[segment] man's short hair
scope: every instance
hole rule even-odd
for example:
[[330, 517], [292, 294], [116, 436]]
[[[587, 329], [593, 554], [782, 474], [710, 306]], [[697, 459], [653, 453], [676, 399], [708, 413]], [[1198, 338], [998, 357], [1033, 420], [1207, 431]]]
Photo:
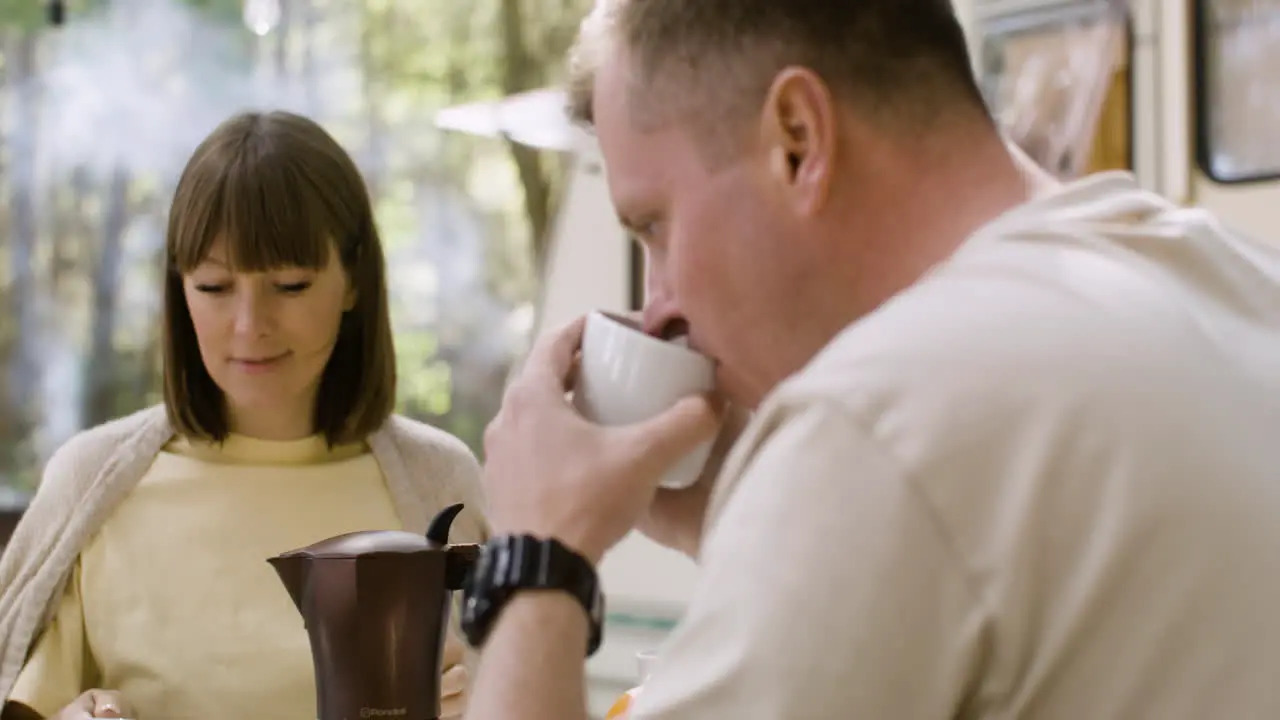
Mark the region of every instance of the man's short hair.
[[631, 112], [639, 125], [654, 125], [674, 118], [712, 125], [707, 129], [723, 133], [723, 122], [748, 118], [761, 105], [777, 73], [789, 66], [804, 66], [822, 77], [837, 100], [853, 103], [894, 127], [920, 126], [943, 114], [967, 109], [986, 114], [985, 103], [973, 74], [962, 28], [949, 0], [600, 0], [583, 25], [570, 59], [570, 113], [574, 120], [589, 126], [593, 121], [593, 85], [602, 52], [625, 52], [632, 72]]

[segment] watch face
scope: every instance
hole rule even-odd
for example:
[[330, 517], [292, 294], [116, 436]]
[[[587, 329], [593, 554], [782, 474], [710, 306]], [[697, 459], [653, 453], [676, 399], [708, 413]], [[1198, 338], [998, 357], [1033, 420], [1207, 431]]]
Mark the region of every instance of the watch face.
[[486, 544], [482, 548], [478, 559], [475, 566], [472, 571], [471, 578], [472, 583], [478, 586], [486, 585], [490, 582], [488, 577], [492, 563], [492, 557], [494, 550], [491, 545]]
[[489, 597], [492, 589], [492, 579], [490, 575], [492, 567], [492, 548], [487, 545], [482, 550], [476, 564], [469, 575], [463, 591], [463, 601], [460, 622], [464, 633], [472, 645], [477, 647], [485, 629], [487, 613], [493, 602]]
[[594, 622], [602, 622], [604, 613], [604, 597], [597, 587], [593, 594], [593, 598], [589, 615]]
[[579, 555], [554, 540], [542, 540], [529, 536], [506, 536], [491, 539], [484, 547], [465, 585], [461, 613], [461, 625], [469, 643], [474, 647], [480, 647], [503, 607], [512, 595], [523, 590], [561, 590], [569, 593], [581, 603], [592, 623], [592, 644], [588, 654], [598, 647], [603, 624], [605, 600], [593, 567]]

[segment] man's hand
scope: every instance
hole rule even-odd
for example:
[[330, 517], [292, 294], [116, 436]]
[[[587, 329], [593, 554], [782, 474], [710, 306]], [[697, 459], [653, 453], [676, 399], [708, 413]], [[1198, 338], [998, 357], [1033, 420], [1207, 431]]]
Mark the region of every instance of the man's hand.
[[685, 489], [677, 490], [659, 489], [647, 512], [636, 527], [656, 542], [696, 559], [699, 553], [707, 508], [711, 494], [726, 457], [751, 418], [751, 413], [736, 406], [725, 406], [723, 424], [714, 444], [707, 463], [695, 484]]
[[662, 414], [645, 422], [623, 427], [603, 427], [584, 420], [567, 400], [584, 328], [583, 317], [535, 342], [522, 370], [508, 388], [501, 409], [485, 433], [486, 459], [483, 478], [488, 500], [489, 519], [495, 534], [526, 533], [541, 537], [555, 537], [596, 562], [645, 516], [663, 472], [715, 433], [721, 422], [711, 399], [699, 395], [683, 399]]
[[469, 684], [470, 680], [468, 670], [464, 663], [464, 645], [450, 635], [446, 641], [442, 661], [443, 673], [440, 683], [441, 707], [441, 717], [447, 720], [461, 718], [465, 713], [469, 696]]
[[90, 718], [131, 718], [135, 717], [131, 707], [118, 692], [109, 690], [93, 689], [85, 692], [74, 701], [48, 720], [86, 720]]

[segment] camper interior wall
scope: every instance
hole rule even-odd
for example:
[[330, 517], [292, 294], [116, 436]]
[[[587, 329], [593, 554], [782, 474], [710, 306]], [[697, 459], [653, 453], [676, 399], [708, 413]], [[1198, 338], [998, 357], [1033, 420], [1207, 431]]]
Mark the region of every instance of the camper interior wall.
[[975, 34], [975, 0], [953, 0], [952, 4], [959, 19], [964, 29], [969, 42], [971, 56], [976, 56], [974, 49], [977, 38]]

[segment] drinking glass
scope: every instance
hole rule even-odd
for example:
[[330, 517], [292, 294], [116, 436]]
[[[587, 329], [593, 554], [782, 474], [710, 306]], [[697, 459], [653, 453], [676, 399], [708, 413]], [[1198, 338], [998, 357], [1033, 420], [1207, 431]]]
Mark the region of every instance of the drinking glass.
[[638, 684], [618, 698], [605, 715], [605, 720], [626, 720], [632, 707], [642, 688], [644, 683], [648, 680], [658, 656], [656, 650], [641, 650], [636, 653]]

